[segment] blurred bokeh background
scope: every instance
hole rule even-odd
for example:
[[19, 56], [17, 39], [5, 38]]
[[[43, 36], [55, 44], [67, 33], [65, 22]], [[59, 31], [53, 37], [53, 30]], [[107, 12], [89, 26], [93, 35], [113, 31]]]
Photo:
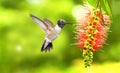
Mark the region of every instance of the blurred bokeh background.
[[54, 45], [52, 50], [49, 52], [45, 53], [40, 51], [44, 38], [45, 34], [38, 26], [30, 17], [29, 14], [31, 13], [37, 16], [42, 19], [47, 18], [51, 20], [55, 25], [58, 19], [64, 19], [69, 22], [75, 22], [75, 19], [73, 15], [73, 11], [76, 6], [82, 4], [82, 0], [0, 0], [0, 73], [88, 73], [102, 73], [100, 72], [107, 73], [120, 73], [119, 66], [120, 68], [120, 15], [120, 10], [119, 8], [120, 4], [120, 0], [111, 0], [110, 3], [112, 9], [113, 19], [110, 30], [108, 37], [105, 45], [98, 51], [94, 53], [94, 60], [93, 65], [89, 68], [91, 69], [85, 69], [84, 66], [82, 55], [82, 50], [81, 50], [74, 45], [70, 45], [75, 43], [76, 41], [74, 38], [74, 34], [75, 28], [74, 24], [70, 25], [66, 25], [63, 29], [59, 37], [55, 40], [53, 42]]

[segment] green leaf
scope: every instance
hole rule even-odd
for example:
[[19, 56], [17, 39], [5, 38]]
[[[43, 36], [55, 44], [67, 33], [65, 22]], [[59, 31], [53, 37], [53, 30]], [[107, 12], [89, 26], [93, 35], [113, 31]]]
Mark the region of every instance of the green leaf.
[[100, 0], [100, 5], [103, 9], [104, 11], [105, 9], [106, 13], [110, 15], [111, 16], [112, 16], [110, 4], [108, 0]]
[[95, 5], [97, 1], [98, 0], [83, 0], [83, 2], [87, 2], [91, 4], [89, 5], [95, 6]]
[[112, 16], [111, 7], [110, 6], [110, 2], [107, 0], [83, 0], [83, 2], [87, 2], [91, 4], [93, 6], [97, 8], [101, 8], [100, 9], [102, 8], [105, 12], [111, 16]]

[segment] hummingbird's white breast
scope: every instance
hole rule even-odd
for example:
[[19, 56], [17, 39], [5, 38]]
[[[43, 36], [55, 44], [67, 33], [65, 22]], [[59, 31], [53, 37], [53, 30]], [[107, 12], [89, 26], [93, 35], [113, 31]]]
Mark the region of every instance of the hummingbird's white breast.
[[61, 29], [57, 24], [52, 31], [47, 35], [46, 34], [46, 39], [49, 41], [53, 41], [56, 37], [57, 39], [57, 37], [59, 34], [61, 30]]
[[61, 30], [61, 26], [60, 28], [57, 24], [55, 27], [55, 31], [59, 34]]

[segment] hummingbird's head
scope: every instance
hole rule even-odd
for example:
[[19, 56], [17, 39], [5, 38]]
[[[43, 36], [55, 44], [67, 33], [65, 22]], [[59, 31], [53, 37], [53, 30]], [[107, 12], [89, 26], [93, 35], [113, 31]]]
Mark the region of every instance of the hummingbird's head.
[[63, 28], [64, 25], [68, 23], [64, 20], [62, 19], [60, 19], [60, 21], [59, 19], [57, 23], [59, 27]]

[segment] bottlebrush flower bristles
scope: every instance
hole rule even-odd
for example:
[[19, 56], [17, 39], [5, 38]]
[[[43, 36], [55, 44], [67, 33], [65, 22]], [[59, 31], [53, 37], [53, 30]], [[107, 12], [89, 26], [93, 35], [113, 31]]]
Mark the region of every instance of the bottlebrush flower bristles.
[[87, 3], [87, 5], [86, 3], [83, 7], [82, 5], [79, 11], [79, 14], [77, 22], [76, 33], [77, 31], [76, 36], [76, 37], [78, 41], [77, 45], [79, 46], [77, 47], [83, 48], [83, 55], [85, 63], [86, 68], [88, 65], [89, 67], [92, 62], [93, 56], [93, 52], [98, 50], [105, 42], [107, 36], [107, 32], [109, 28], [110, 24], [110, 18], [104, 11], [97, 8], [92, 7], [92, 6]]

